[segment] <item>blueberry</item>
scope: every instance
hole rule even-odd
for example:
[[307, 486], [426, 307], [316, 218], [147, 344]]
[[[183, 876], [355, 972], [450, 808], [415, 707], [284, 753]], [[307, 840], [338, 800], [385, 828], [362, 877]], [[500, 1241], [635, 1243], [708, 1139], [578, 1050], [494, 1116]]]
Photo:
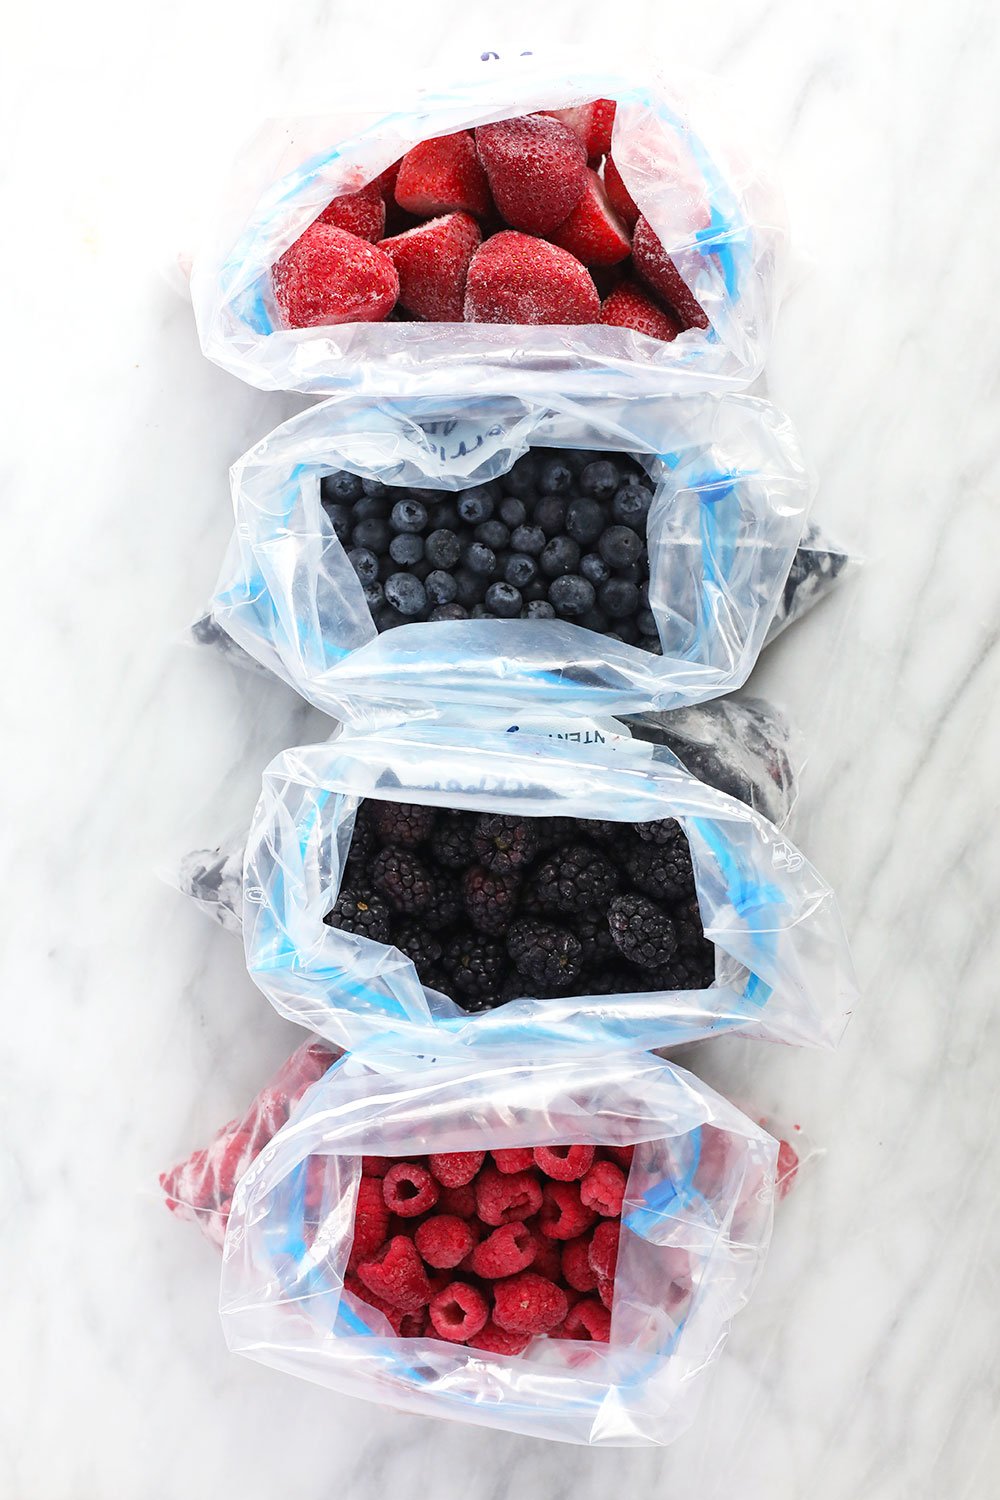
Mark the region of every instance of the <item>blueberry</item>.
[[388, 495], [388, 491], [387, 486], [378, 479], [362, 479], [361, 484], [364, 495], [371, 498], [382, 498]]
[[393, 537], [389, 545], [389, 554], [393, 561], [401, 566], [411, 566], [419, 562], [424, 557], [424, 542], [420, 536], [408, 533], [399, 533]]
[[632, 619], [621, 619], [614, 622], [616, 626], [618, 636], [624, 643], [634, 645], [639, 644], [639, 633]]
[[398, 502], [393, 506], [390, 516], [390, 525], [396, 533], [414, 534], [422, 532], [428, 524], [428, 511], [421, 501], [410, 498]]
[[629, 484], [622, 487], [615, 493], [611, 507], [614, 520], [621, 525], [630, 527], [641, 534], [645, 532], [646, 521], [652, 498], [648, 490], [639, 484]]
[[495, 502], [492, 489], [487, 484], [464, 490], [458, 497], [457, 506], [460, 517], [469, 524], [477, 525], [490, 519], [493, 513]]
[[610, 570], [606, 562], [597, 553], [588, 553], [581, 560], [579, 567], [579, 573], [596, 587], [606, 581], [610, 576]]
[[642, 543], [636, 532], [625, 526], [615, 525], [607, 529], [600, 538], [598, 549], [601, 557], [613, 568], [626, 568], [635, 563], [642, 551]]
[[363, 590], [366, 604], [374, 617], [376, 613], [385, 603], [384, 590], [380, 582], [366, 583]]
[[489, 578], [494, 576], [497, 566], [495, 553], [490, 547], [480, 542], [473, 542], [465, 549], [462, 560], [466, 569], [479, 576]]
[[434, 529], [456, 530], [461, 523], [457, 505], [453, 499], [448, 499], [432, 505], [429, 509], [429, 525]]
[[548, 581], [537, 577], [532, 583], [522, 587], [521, 591], [526, 603], [546, 600], [548, 591]]
[[511, 530], [524, 524], [527, 518], [527, 508], [521, 499], [514, 496], [507, 496], [501, 501], [498, 512], [500, 520]]
[[423, 584], [409, 573], [395, 573], [385, 582], [385, 598], [404, 617], [414, 617], [423, 612], [427, 603], [426, 594]]
[[539, 560], [542, 572], [551, 578], [574, 573], [580, 563], [580, 548], [573, 540], [565, 536], [559, 536], [550, 541], [543, 551]]
[[529, 602], [522, 612], [523, 617], [531, 619], [548, 619], [555, 618], [555, 608], [546, 600], [540, 599]]
[[369, 550], [379, 555], [387, 550], [391, 533], [385, 520], [370, 518], [361, 521], [355, 525], [351, 534], [352, 547]]
[[323, 477], [320, 483], [321, 495], [324, 501], [351, 503], [359, 499], [363, 492], [362, 481], [359, 476], [343, 471], [336, 471]]
[[524, 498], [533, 494], [537, 483], [537, 466], [535, 458], [529, 453], [518, 459], [507, 474], [503, 477], [501, 482], [508, 495]]
[[652, 611], [647, 607], [640, 607], [636, 615], [636, 623], [640, 633], [644, 635], [657, 636], [658, 632], [656, 621]]
[[485, 604], [492, 613], [503, 618], [514, 618], [519, 615], [522, 607], [522, 596], [517, 588], [506, 582], [498, 582], [490, 585], [485, 596]]
[[579, 486], [583, 494], [601, 500], [611, 499], [621, 482], [621, 475], [616, 464], [608, 459], [589, 462], [580, 473]]
[[468, 608], [480, 601], [483, 597], [486, 586], [486, 580], [465, 569], [460, 569], [454, 575], [456, 586], [456, 602]]
[[552, 495], [565, 494], [573, 485], [573, 473], [566, 463], [559, 459], [550, 459], [542, 464], [538, 478], [538, 487], [544, 495]]
[[504, 569], [504, 577], [507, 583], [518, 589], [524, 588], [536, 578], [538, 571], [538, 567], [535, 559], [525, 554], [513, 553], [508, 557]]
[[483, 602], [479, 602], [473, 606], [470, 612], [470, 618], [477, 619], [492, 618], [491, 614]]
[[354, 521], [352, 507], [346, 504], [334, 503], [326, 503], [324, 509], [338, 539], [346, 545], [350, 537]]
[[428, 574], [424, 582], [425, 592], [430, 603], [435, 606], [449, 604], [456, 600], [458, 588], [454, 575], [448, 572], [440, 570], [434, 570]]
[[631, 565], [617, 570], [617, 576], [638, 586], [646, 578], [648, 571], [648, 561], [643, 550], [638, 561]]
[[557, 535], [564, 530], [568, 505], [567, 501], [556, 496], [546, 496], [535, 506], [533, 518], [534, 524], [539, 527], [550, 537]]
[[539, 556], [545, 547], [547, 538], [545, 533], [540, 526], [526, 526], [522, 525], [514, 529], [511, 536], [511, 544], [515, 551], [532, 556]]
[[596, 541], [604, 529], [606, 518], [604, 508], [594, 500], [584, 497], [577, 497], [572, 500], [568, 506], [565, 525], [567, 534], [579, 544], [586, 545]]
[[452, 568], [457, 564], [462, 548], [460, 540], [453, 530], [440, 529], [431, 532], [425, 542], [425, 555], [435, 568], [448, 569]]
[[378, 631], [383, 632], [405, 623], [404, 617], [395, 609], [388, 605], [384, 605], [374, 617], [374, 622]]
[[364, 583], [373, 583], [379, 580], [379, 561], [373, 552], [362, 548], [353, 548], [347, 555], [359, 579]]
[[356, 502], [353, 507], [353, 521], [355, 525], [364, 520], [372, 519], [387, 520], [390, 506], [388, 499], [373, 497], [364, 497]]
[[484, 543], [496, 552], [502, 551], [508, 545], [510, 538], [509, 529], [501, 521], [491, 520], [478, 525], [475, 529], [473, 534], [476, 541]]
[[585, 579], [574, 574], [557, 577], [550, 586], [548, 594], [549, 601], [559, 615], [571, 618], [581, 615], [594, 605], [595, 593], [593, 586]]
[[430, 621], [449, 620], [459, 620], [468, 618], [468, 613], [462, 605], [455, 603], [446, 603], [437, 606], [431, 610], [429, 617]]
[[639, 606], [638, 590], [635, 584], [619, 578], [612, 578], [600, 587], [598, 598], [601, 607], [609, 617], [615, 620], [622, 620], [634, 614]]
[[606, 632], [609, 624], [608, 617], [599, 609], [594, 607], [585, 611], [578, 617], [576, 622], [582, 627], [601, 633]]
[[409, 566], [410, 574], [423, 583], [432, 570], [430, 563], [425, 558], [421, 558]]
[[395, 565], [392, 561], [387, 552], [378, 558], [378, 577], [383, 583], [397, 570]]

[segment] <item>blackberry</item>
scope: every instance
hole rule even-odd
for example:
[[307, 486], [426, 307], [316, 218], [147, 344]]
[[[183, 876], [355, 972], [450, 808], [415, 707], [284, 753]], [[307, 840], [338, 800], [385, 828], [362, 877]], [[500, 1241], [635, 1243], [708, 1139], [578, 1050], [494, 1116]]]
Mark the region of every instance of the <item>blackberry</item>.
[[633, 483], [624, 486], [615, 493], [611, 508], [614, 521], [620, 525], [628, 526], [644, 537], [648, 512], [651, 504], [652, 494], [641, 484]]
[[363, 482], [357, 475], [343, 471], [335, 471], [324, 476], [320, 482], [320, 492], [323, 500], [345, 503], [351, 503], [359, 499], [363, 493]]
[[457, 592], [457, 585], [452, 574], [440, 569], [436, 569], [429, 573], [424, 582], [425, 593], [430, 604], [434, 606], [450, 604], [455, 600]]
[[514, 529], [511, 535], [511, 546], [516, 552], [535, 557], [539, 556], [546, 546], [547, 540], [546, 533], [539, 525], [522, 525]]
[[614, 944], [625, 959], [643, 969], [662, 969], [670, 962], [677, 950], [677, 938], [673, 924], [665, 912], [644, 896], [633, 894], [616, 896], [611, 903], [608, 914], [609, 927]]
[[496, 519], [483, 523], [476, 527], [473, 534], [474, 540], [485, 544], [496, 552], [500, 552], [510, 544], [510, 530], [501, 522]]
[[448, 990], [460, 1005], [466, 1000], [483, 999], [494, 994], [507, 967], [505, 947], [502, 943], [469, 931], [452, 939], [445, 948], [442, 962], [450, 981]]
[[674, 905], [670, 913], [677, 933], [679, 951], [685, 955], [700, 958], [708, 951], [714, 954], [714, 945], [705, 937], [704, 928], [697, 896], [692, 895]]
[[351, 543], [354, 548], [366, 549], [380, 556], [389, 548], [391, 533], [388, 524], [377, 517], [358, 521], [354, 526], [351, 535]]
[[507, 939], [507, 949], [519, 972], [539, 988], [556, 992], [565, 991], [579, 975], [582, 964], [582, 947], [580, 941], [570, 932], [547, 923], [528, 919], [521, 919], [511, 924]]
[[399, 923], [394, 932], [392, 938], [393, 945], [411, 959], [422, 979], [425, 973], [434, 970], [440, 963], [443, 952], [443, 945], [440, 939], [431, 932], [422, 921], [412, 920]]
[[607, 820], [587, 819], [580, 819], [578, 825], [581, 831], [585, 832], [591, 837], [601, 842], [618, 842], [627, 826], [617, 822]]
[[634, 823], [632, 827], [642, 841], [662, 846], [672, 843], [681, 836], [680, 826], [675, 819], [670, 818]]
[[431, 837], [435, 826], [435, 810], [429, 806], [376, 800], [372, 805], [371, 820], [375, 835], [381, 843], [413, 848]]
[[570, 502], [566, 517], [566, 531], [568, 536], [582, 546], [595, 542], [603, 532], [606, 519], [603, 507], [595, 500], [584, 497], [579, 497]]
[[471, 525], [479, 525], [492, 517], [495, 505], [495, 497], [492, 487], [488, 485], [480, 485], [463, 491], [459, 496], [457, 502], [458, 513], [462, 520]]
[[453, 926], [464, 915], [464, 903], [462, 889], [450, 875], [439, 875], [434, 880], [431, 900], [426, 910], [422, 913], [421, 920], [430, 928], [437, 931]]
[[581, 944], [582, 952], [582, 964], [585, 969], [603, 970], [620, 958], [610, 934], [606, 910], [583, 911], [574, 924], [574, 931]]
[[539, 565], [542, 573], [551, 578], [555, 578], [574, 573], [578, 566], [581, 555], [579, 546], [570, 537], [559, 535], [549, 541], [539, 559]]
[[569, 574], [554, 579], [548, 590], [548, 601], [560, 616], [571, 618], [578, 617], [593, 607], [595, 600], [594, 588], [587, 580], [578, 575]]
[[632, 883], [646, 895], [669, 902], [679, 902], [694, 895], [695, 887], [690, 849], [685, 839], [681, 837], [664, 846], [640, 844], [631, 852], [627, 861], [627, 869]]
[[567, 464], [560, 459], [552, 459], [543, 463], [538, 474], [537, 487], [545, 496], [565, 494], [573, 486], [573, 473]]
[[[602, 967], [587, 978], [587, 989], [590, 994], [604, 996], [615, 994], [633, 993], [636, 980], [636, 971], [623, 965], [617, 967]], [[618, 950], [614, 950], [616, 958]]]
[[599, 540], [597, 549], [600, 555], [609, 566], [615, 569], [624, 569], [636, 563], [643, 549], [642, 542], [635, 531], [625, 526], [615, 525], [606, 529]]
[[474, 927], [481, 932], [498, 935], [506, 931], [514, 915], [521, 881], [520, 875], [514, 872], [503, 872], [475, 867], [466, 872], [463, 881], [463, 890], [465, 910]]
[[377, 894], [357, 889], [342, 889], [333, 906], [324, 919], [327, 925], [340, 930], [357, 934], [383, 944], [389, 940], [390, 926], [390, 910], [388, 904]]
[[386, 601], [402, 615], [409, 618], [416, 617], [426, 609], [427, 599], [423, 584], [415, 577], [407, 573], [393, 573], [385, 582], [384, 586]]
[[476, 862], [476, 854], [473, 843], [474, 815], [458, 812], [447, 812], [439, 816], [430, 839], [430, 849], [435, 861], [446, 869], [457, 870], [464, 869]]
[[715, 948], [709, 943], [707, 954], [697, 957], [677, 953], [667, 966], [649, 975], [650, 986], [660, 990], [681, 990], [710, 988], [715, 979]]
[[621, 475], [616, 464], [606, 459], [589, 462], [581, 471], [579, 481], [581, 492], [598, 500], [608, 500], [614, 495], [621, 483]]
[[375, 848], [377, 838], [374, 821], [374, 808], [379, 805], [366, 800], [359, 803], [355, 815], [347, 861], [368, 861]]
[[424, 912], [430, 906], [435, 893], [433, 879], [419, 859], [405, 848], [389, 846], [377, 853], [372, 865], [372, 881], [396, 911], [409, 914]]
[[517, 618], [520, 614], [523, 602], [522, 596], [518, 589], [508, 582], [495, 582], [487, 589], [484, 602], [491, 614], [503, 618]]
[[500, 872], [510, 872], [524, 869], [534, 859], [539, 847], [536, 820], [506, 815], [484, 813], [476, 820], [472, 838], [473, 848], [480, 864], [488, 870]]
[[577, 820], [561, 816], [551, 815], [532, 820], [540, 852], [544, 853], [552, 851], [565, 844], [575, 841], [577, 836]]
[[429, 519], [427, 509], [419, 500], [408, 498], [397, 502], [391, 510], [389, 522], [393, 532], [416, 534], [426, 529]]
[[618, 889], [618, 875], [614, 866], [592, 845], [580, 843], [562, 848], [537, 870], [534, 885], [538, 900], [551, 909], [567, 913], [580, 913], [592, 907], [605, 908]]
[[510, 531], [525, 524], [527, 516], [527, 508], [522, 499], [512, 495], [503, 498], [498, 509], [499, 518]]

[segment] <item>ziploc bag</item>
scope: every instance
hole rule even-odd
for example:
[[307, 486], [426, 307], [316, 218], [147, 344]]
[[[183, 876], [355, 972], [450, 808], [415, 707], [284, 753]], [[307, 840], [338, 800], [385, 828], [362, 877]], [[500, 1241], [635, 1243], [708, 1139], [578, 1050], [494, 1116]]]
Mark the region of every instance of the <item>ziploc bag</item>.
[[[449, 1046], [430, 1059], [373, 1047], [334, 1066], [243, 1176], [234, 1195], [224, 1253], [219, 1310], [230, 1349], [335, 1390], [404, 1410], [564, 1441], [605, 1447], [669, 1443], [692, 1423], [704, 1384], [703, 1375], [719, 1354], [731, 1320], [749, 1297], [770, 1238], [778, 1143], [692, 1075], [651, 1055], [613, 1048], [605, 1057], [526, 1035], [530, 1050], [466, 1054]], [[385, 1317], [344, 1287], [362, 1158], [566, 1144], [636, 1145], [623, 1204], [609, 1343], [538, 1337], [519, 1355], [501, 1355], [427, 1336], [398, 1338]]]
[[[460, 367], [470, 393], [488, 367], [505, 370], [511, 392], [638, 393], [676, 388], [746, 386], [762, 369], [776, 312], [785, 233], [782, 203], [760, 166], [744, 154], [745, 123], [727, 119], [725, 105], [709, 80], [677, 70], [662, 75], [644, 58], [615, 67], [569, 52], [474, 62], [463, 76], [432, 79], [405, 98], [405, 84], [393, 78], [391, 107], [384, 93], [338, 115], [270, 121], [237, 163], [221, 216], [193, 267], [191, 287], [201, 346], [207, 357], [257, 387], [323, 393], [381, 388], [386, 378], [404, 393], [429, 372]], [[417, 143], [500, 119], [587, 103], [601, 97], [618, 101], [610, 150], [626, 186], [707, 315], [711, 328], [683, 332], [671, 343], [610, 325], [542, 326], [412, 322], [357, 323], [289, 330], [282, 327], [271, 284], [271, 267], [334, 197], [369, 184]]]
[[[504, 1042], [523, 1027], [567, 1042], [603, 1035], [644, 1047], [665, 1047], [730, 1030], [800, 1044], [833, 1045], [846, 1023], [855, 995], [853, 971], [833, 893], [798, 850], [757, 812], [689, 775], [667, 748], [621, 737], [609, 726], [577, 724], [557, 736], [529, 724], [507, 733], [444, 722], [389, 727], [367, 734], [347, 729], [327, 744], [286, 751], [269, 765], [247, 843], [244, 871], [243, 939], [250, 976], [280, 1013], [348, 1049], [395, 1030], [415, 1049], [433, 1050], [441, 1033], [471, 1044]], [[469, 1015], [443, 993], [422, 987], [412, 961], [396, 948], [323, 923], [337, 896], [360, 799], [366, 798], [531, 816], [557, 816], [631, 822], [675, 818], [689, 842], [702, 926], [716, 949], [716, 979], [708, 989], [511, 999], [491, 1010]]]
[[[615, 401], [462, 396], [458, 380], [433, 396], [390, 398], [339, 396], [307, 410], [278, 428], [241, 458], [231, 473], [236, 528], [213, 599], [214, 620], [241, 646], [331, 716], [354, 720], [392, 703], [416, 714], [430, 706], [615, 714], [677, 707], [739, 687], [750, 672], [778, 606], [812, 498], [812, 483], [787, 420], [766, 403], [748, 398], [662, 397]], [[657, 485], [645, 529], [650, 571], [649, 604], [658, 625], [662, 656], [564, 620], [474, 619], [405, 624], [378, 635], [359, 580], [321, 502], [321, 476], [344, 468], [363, 478], [452, 494], [502, 475], [530, 448], [628, 452], [646, 468]]]

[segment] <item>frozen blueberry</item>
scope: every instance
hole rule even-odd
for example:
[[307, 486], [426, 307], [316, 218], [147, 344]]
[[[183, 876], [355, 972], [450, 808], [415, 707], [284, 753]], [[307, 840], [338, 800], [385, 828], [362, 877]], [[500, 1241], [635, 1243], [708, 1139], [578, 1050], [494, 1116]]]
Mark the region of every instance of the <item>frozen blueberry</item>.
[[617, 576], [639, 586], [647, 575], [648, 569], [648, 561], [644, 549], [642, 549], [638, 560], [629, 566], [617, 569]]
[[418, 579], [407, 573], [395, 573], [385, 582], [385, 598], [404, 617], [413, 617], [419, 615], [426, 607], [427, 601], [424, 586]]
[[484, 602], [479, 602], [473, 606], [470, 612], [470, 617], [474, 619], [492, 618], [492, 617]]
[[432, 621], [449, 620], [459, 620], [468, 618], [468, 612], [462, 605], [455, 603], [446, 603], [433, 607], [428, 618]]
[[628, 484], [623, 486], [615, 493], [612, 503], [612, 516], [617, 523], [631, 528], [644, 535], [647, 517], [652, 498], [648, 490], [638, 484]]
[[374, 622], [378, 631], [383, 632], [405, 623], [404, 618], [397, 610], [388, 605], [384, 605], [374, 616]]
[[635, 564], [642, 550], [642, 542], [635, 531], [625, 526], [615, 525], [607, 529], [600, 538], [598, 549], [600, 555], [610, 567], [617, 569], [625, 568]]
[[419, 562], [424, 557], [424, 541], [419, 535], [408, 533], [399, 533], [393, 537], [389, 545], [389, 554], [393, 561], [401, 566], [411, 566]]
[[353, 505], [353, 525], [365, 520], [372, 519], [386, 520], [389, 513], [390, 505], [387, 498], [373, 497], [363, 497]]
[[456, 565], [461, 554], [462, 546], [461, 541], [454, 531], [447, 529], [439, 529], [431, 532], [425, 543], [425, 555], [434, 568], [449, 569]]
[[474, 574], [488, 578], [493, 577], [497, 568], [496, 555], [490, 547], [480, 542], [473, 542], [464, 551], [462, 560], [465, 568]]
[[582, 614], [593, 606], [595, 601], [595, 592], [593, 586], [585, 579], [573, 573], [555, 578], [549, 588], [548, 595], [549, 601], [560, 616], [573, 618]]
[[457, 505], [454, 500], [450, 498], [433, 504], [429, 508], [429, 525], [434, 529], [456, 530], [461, 523]]
[[327, 516], [338, 539], [346, 545], [350, 537], [354, 521], [352, 508], [348, 504], [328, 503], [323, 506]]
[[378, 582], [364, 584], [364, 593], [365, 601], [373, 616], [385, 604], [384, 590], [382, 584]]
[[576, 623], [585, 628], [598, 632], [603, 632], [607, 631], [609, 623], [607, 616], [599, 609], [595, 607], [587, 610], [578, 617]]
[[506, 492], [510, 495], [523, 498], [534, 493], [537, 481], [537, 465], [533, 454], [527, 453], [517, 460], [510, 470], [502, 479], [502, 484]]
[[636, 614], [636, 624], [641, 634], [653, 636], [659, 635], [655, 618], [652, 611], [647, 607], [640, 607]]
[[509, 530], [501, 521], [491, 520], [478, 525], [473, 532], [474, 540], [484, 543], [496, 552], [502, 551], [508, 545], [510, 538]]
[[621, 484], [621, 476], [617, 466], [612, 461], [604, 459], [588, 463], [580, 473], [579, 485], [582, 493], [599, 500], [609, 500]]
[[379, 555], [387, 550], [391, 534], [386, 521], [375, 518], [369, 518], [361, 521], [354, 526], [351, 536], [352, 547], [370, 550]]
[[551, 459], [544, 462], [541, 467], [538, 478], [538, 488], [544, 495], [555, 495], [564, 494], [570, 490], [573, 484], [573, 473], [567, 464], [560, 459]]
[[490, 519], [493, 513], [495, 502], [493, 492], [488, 485], [480, 485], [463, 491], [458, 498], [457, 505], [459, 516], [468, 524], [477, 525]]
[[361, 480], [361, 485], [363, 493], [367, 497], [379, 499], [386, 497], [388, 493], [387, 486], [379, 480], [366, 478]]
[[527, 508], [522, 500], [513, 495], [508, 495], [501, 501], [498, 512], [500, 520], [511, 530], [524, 524], [527, 518]]
[[432, 570], [430, 565], [424, 557], [411, 564], [409, 570], [413, 576], [423, 582]]
[[566, 516], [566, 532], [573, 540], [582, 545], [594, 543], [604, 530], [606, 518], [604, 508], [594, 500], [586, 497], [577, 497], [570, 502]]
[[596, 587], [606, 581], [610, 576], [610, 570], [606, 562], [597, 553], [588, 553], [580, 560], [579, 573]]
[[322, 499], [336, 502], [351, 503], [359, 499], [363, 494], [362, 481], [359, 476], [343, 471], [336, 471], [323, 477], [320, 483]]
[[455, 574], [456, 592], [456, 602], [468, 608], [482, 600], [486, 586], [486, 579], [463, 568], [458, 570]]
[[397, 502], [393, 507], [390, 516], [390, 525], [395, 533], [416, 534], [422, 532], [428, 524], [428, 510], [420, 500], [409, 498]]
[[362, 548], [353, 548], [347, 555], [359, 579], [364, 583], [372, 583], [379, 580], [379, 560], [372, 551]]
[[458, 588], [454, 575], [442, 570], [434, 570], [429, 573], [424, 581], [425, 591], [429, 602], [435, 606], [449, 604], [456, 600]]
[[580, 549], [576, 542], [565, 536], [558, 536], [550, 541], [543, 551], [539, 560], [541, 570], [546, 576], [553, 578], [568, 574], [574, 573], [580, 563]]
[[534, 508], [533, 523], [542, 529], [549, 538], [555, 536], [563, 531], [569, 502], [559, 497], [546, 495]]
[[504, 577], [507, 583], [518, 589], [522, 589], [532, 582], [536, 577], [538, 572], [538, 566], [534, 558], [522, 553], [513, 553], [507, 558], [504, 569]]
[[625, 643], [633, 645], [638, 644], [640, 638], [638, 630], [633, 620], [628, 618], [617, 620], [613, 622], [616, 627], [619, 638]]
[[535, 557], [540, 555], [546, 544], [546, 535], [540, 526], [528, 526], [522, 525], [514, 529], [511, 536], [511, 544], [515, 551]]
[[495, 582], [487, 589], [484, 603], [493, 614], [506, 618], [514, 618], [519, 615], [522, 607], [522, 596], [517, 588], [506, 582]]
[[611, 619], [618, 620], [634, 615], [639, 605], [638, 589], [635, 584], [619, 578], [611, 578], [601, 586], [598, 596], [600, 606]]
[[528, 603], [522, 612], [523, 616], [530, 619], [550, 619], [555, 618], [555, 609], [547, 600], [539, 599]]

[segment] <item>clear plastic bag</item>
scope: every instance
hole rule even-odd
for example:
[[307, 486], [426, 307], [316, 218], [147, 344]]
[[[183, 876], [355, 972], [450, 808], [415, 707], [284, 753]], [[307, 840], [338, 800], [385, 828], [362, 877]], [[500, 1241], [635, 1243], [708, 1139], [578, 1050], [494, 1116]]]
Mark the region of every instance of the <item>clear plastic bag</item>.
[[[398, 1408], [568, 1442], [605, 1446], [665, 1445], [686, 1429], [695, 1416], [706, 1369], [717, 1358], [730, 1323], [749, 1296], [770, 1239], [778, 1143], [690, 1074], [645, 1053], [570, 1055], [538, 1035], [526, 1055], [504, 1050], [472, 1058], [453, 1051], [418, 1060], [376, 1049], [343, 1060], [313, 1089], [304, 1105], [247, 1170], [234, 1195], [225, 1247], [219, 1305], [229, 1348], [329, 1388]], [[344, 1289], [362, 1155], [401, 1156], [569, 1143], [636, 1146], [623, 1207], [609, 1344], [536, 1337], [522, 1354], [507, 1357], [429, 1337], [399, 1338], [383, 1315]]]
[[[453, 384], [444, 394], [395, 400], [342, 395], [309, 409], [276, 429], [236, 464], [231, 475], [236, 527], [213, 601], [213, 619], [236, 643], [337, 719], [360, 720], [395, 703], [412, 714], [448, 703], [471, 708], [615, 714], [673, 708], [739, 687], [754, 664], [782, 595], [811, 500], [812, 484], [788, 422], [766, 403], [743, 397], [576, 401], [553, 395], [539, 403], [502, 396], [458, 397]], [[645, 465], [658, 486], [648, 515], [649, 603], [659, 629], [662, 656], [562, 620], [478, 619], [413, 623], [378, 634], [360, 582], [321, 502], [320, 478], [339, 469], [385, 483], [453, 493], [505, 474], [529, 447], [627, 452]]]
[[[191, 286], [201, 345], [208, 358], [260, 388], [316, 392], [369, 389], [371, 379], [407, 394], [427, 372], [460, 366], [472, 392], [482, 371], [502, 369], [511, 393], [622, 393], [749, 385], [762, 368], [777, 308], [785, 231], [781, 199], [758, 163], [746, 159], [744, 122], [730, 119], [719, 90], [706, 78], [677, 70], [661, 76], [646, 57], [614, 67], [567, 52], [475, 62], [465, 76], [428, 81], [407, 100], [394, 79], [392, 104], [384, 98], [335, 116], [273, 121], [260, 132], [236, 166], [220, 219], [193, 267]], [[358, 323], [290, 330], [281, 327], [269, 269], [335, 196], [370, 183], [416, 143], [487, 122], [585, 103], [601, 97], [618, 101], [611, 150], [626, 186], [710, 319], [709, 331], [689, 330], [668, 344], [624, 328], [409, 322]]]
[[[832, 1045], [840, 1037], [857, 990], [834, 895], [805, 858], [758, 813], [687, 774], [668, 748], [619, 736], [612, 725], [574, 722], [574, 728], [522, 724], [502, 733], [441, 722], [385, 728], [369, 735], [347, 730], [327, 744], [287, 751], [267, 769], [246, 849], [243, 922], [248, 970], [280, 1013], [348, 1049], [393, 1030], [406, 1035], [413, 1050], [436, 1048], [439, 1032], [475, 1044], [508, 1041], [522, 1031], [590, 1043], [596, 1031], [641, 1047], [664, 1047], [729, 1030], [801, 1044]], [[448, 996], [422, 986], [413, 963], [397, 949], [323, 923], [337, 896], [359, 802], [368, 797], [451, 808], [635, 822], [674, 817], [688, 838], [704, 935], [716, 946], [716, 980], [711, 988], [653, 993], [513, 999], [489, 1011], [469, 1015]]]

